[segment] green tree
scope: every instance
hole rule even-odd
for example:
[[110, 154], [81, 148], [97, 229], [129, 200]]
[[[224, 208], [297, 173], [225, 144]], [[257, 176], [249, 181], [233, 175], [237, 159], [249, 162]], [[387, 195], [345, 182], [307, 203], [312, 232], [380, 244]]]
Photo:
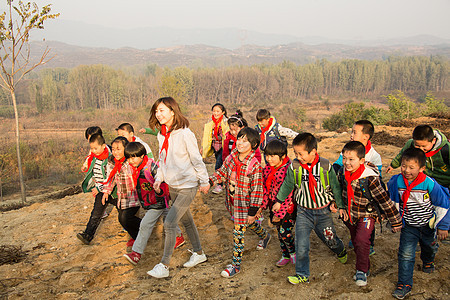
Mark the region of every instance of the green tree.
[[19, 120], [16, 97], [16, 85], [23, 79], [26, 74], [30, 72], [38, 66], [46, 63], [50, 59], [47, 59], [50, 49], [46, 48], [38, 61], [33, 64], [30, 60], [30, 53], [29, 40], [30, 32], [35, 29], [43, 29], [44, 22], [48, 19], [58, 18], [59, 14], [50, 14], [51, 9], [50, 5], [46, 5], [40, 11], [36, 3], [18, 1], [18, 5], [13, 5], [14, 0], [7, 0], [7, 11], [0, 14], [0, 40], [2, 55], [0, 55], [0, 64], [2, 72], [0, 74], [0, 86], [4, 89], [10, 92], [14, 109], [16, 133], [16, 144], [21, 192], [22, 202], [26, 202], [26, 196], [20, 152], [20, 143]]
[[416, 104], [410, 99], [401, 91], [397, 90], [394, 94], [390, 94], [384, 97], [388, 100], [389, 110], [393, 119], [407, 119], [413, 117], [416, 113]]

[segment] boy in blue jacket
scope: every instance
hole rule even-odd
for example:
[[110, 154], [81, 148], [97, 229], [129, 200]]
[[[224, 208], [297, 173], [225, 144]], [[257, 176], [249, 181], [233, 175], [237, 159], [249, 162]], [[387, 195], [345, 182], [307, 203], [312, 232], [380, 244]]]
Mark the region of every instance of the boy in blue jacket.
[[422, 272], [430, 273], [434, 271], [434, 259], [438, 249], [438, 244], [436, 240], [436, 235], [439, 240], [447, 238], [450, 225], [449, 202], [450, 195], [447, 189], [441, 186], [433, 179], [423, 173], [426, 166], [426, 156], [424, 152], [417, 148], [409, 148], [403, 152], [401, 160], [401, 173], [392, 177], [388, 183], [388, 187], [391, 199], [398, 205], [403, 221], [403, 226], [401, 231], [400, 242], [398, 253], [398, 281], [396, 290], [391, 294], [398, 299], [403, 299], [411, 292], [413, 281], [413, 274], [415, 262], [415, 252], [418, 241], [421, 248], [421, 253], [420, 257], [423, 263]]

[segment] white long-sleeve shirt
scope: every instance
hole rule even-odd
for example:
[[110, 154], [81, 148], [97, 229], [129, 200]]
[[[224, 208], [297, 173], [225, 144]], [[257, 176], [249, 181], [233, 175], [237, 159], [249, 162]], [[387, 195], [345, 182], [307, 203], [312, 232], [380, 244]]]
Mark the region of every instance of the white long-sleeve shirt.
[[184, 188], [191, 188], [199, 185], [202, 186], [209, 184], [209, 179], [206, 167], [200, 154], [196, 138], [193, 132], [188, 128], [184, 128], [172, 131], [168, 141], [168, 148], [167, 159], [165, 151], [161, 154], [161, 148], [165, 138], [161, 133], [158, 133], [157, 137], [159, 144], [159, 150], [160, 154], [159, 161], [159, 166], [156, 176], [157, 181], [164, 181], [170, 186], [177, 189]]

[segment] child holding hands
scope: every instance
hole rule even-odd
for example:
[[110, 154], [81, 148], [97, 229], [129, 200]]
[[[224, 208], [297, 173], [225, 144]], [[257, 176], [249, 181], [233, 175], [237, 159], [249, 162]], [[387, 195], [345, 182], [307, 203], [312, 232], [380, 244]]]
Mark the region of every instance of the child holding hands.
[[276, 266], [281, 267], [286, 265], [290, 262], [295, 265], [295, 239], [294, 230], [296, 214], [296, 208], [292, 198], [293, 192], [290, 193], [287, 198], [282, 204], [277, 201], [276, 197], [285, 178], [291, 162], [287, 154], [287, 148], [285, 144], [278, 140], [271, 140], [264, 149], [268, 164], [263, 168], [263, 202], [260, 210], [269, 208], [270, 214], [270, 219], [272, 224], [276, 225], [282, 253], [281, 259], [277, 261]]
[[408, 148], [402, 153], [401, 162], [401, 173], [392, 177], [388, 183], [389, 191], [391, 198], [399, 208], [403, 221], [403, 226], [401, 230], [398, 254], [398, 278], [397, 287], [392, 295], [398, 299], [404, 299], [411, 291], [413, 283], [413, 275], [417, 243], [419, 243], [421, 250], [420, 257], [423, 263], [422, 271], [426, 273], [434, 272], [434, 259], [438, 249], [436, 237], [440, 240], [447, 238], [450, 225], [449, 198], [448, 190], [439, 185], [436, 181], [423, 173], [426, 167], [426, 154], [418, 148]]
[[[376, 202], [381, 208], [391, 224], [393, 233], [401, 230], [401, 219], [397, 209], [387, 193], [381, 185], [378, 172], [375, 168], [365, 164], [365, 147], [361, 142], [351, 141], [345, 145], [342, 151], [344, 169], [339, 172], [340, 182], [342, 186], [342, 199], [337, 199], [336, 203], [339, 209], [340, 217], [349, 229], [356, 256], [356, 273], [353, 278], [357, 286], [363, 286], [367, 285], [367, 278], [370, 266], [370, 260], [369, 256], [370, 246], [370, 237], [374, 228], [378, 216], [373, 206], [372, 200]], [[362, 182], [367, 181], [367, 186]]]
[[227, 266], [225, 270], [221, 272], [221, 276], [228, 278], [232, 277], [239, 273], [244, 247], [244, 234], [248, 228], [258, 235], [261, 239], [257, 246], [257, 250], [261, 250], [266, 248], [271, 238], [270, 234], [256, 222], [256, 215], [262, 203], [263, 193], [261, 166], [255, 156], [255, 150], [259, 145], [259, 135], [256, 130], [247, 127], [240, 130], [237, 136], [236, 147], [227, 158], [220, 169], [217, 170], [210, 178], [211, 183], [214, 184], [224, 182], [226, 190], [226, 206], [234, 220], [234, 228], [233, 232], [234, 242], [234, 246], [232, 264]]

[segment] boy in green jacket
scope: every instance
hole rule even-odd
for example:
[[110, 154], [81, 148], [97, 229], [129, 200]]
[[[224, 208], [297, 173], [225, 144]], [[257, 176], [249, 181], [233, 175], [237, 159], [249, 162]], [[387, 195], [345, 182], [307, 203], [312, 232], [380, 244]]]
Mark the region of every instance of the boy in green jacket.
[[388, 173], [393, 169], [400, 167], [402, 154], [407, 149], [413, 147], [418, 148], [424, 151], [427, 157], [425, 174], [433, 178], [441, 185], [450, 189], [450, 167], [449, 150], [450, 144], [445, 135], [436, 129], [434, 130], [428, 125], [419, 125], [414, 130], [412, 134], [412, 139], [408, 140], [406, 144], [392, 161], [389, 167], [387, 168], [386, 173]]

